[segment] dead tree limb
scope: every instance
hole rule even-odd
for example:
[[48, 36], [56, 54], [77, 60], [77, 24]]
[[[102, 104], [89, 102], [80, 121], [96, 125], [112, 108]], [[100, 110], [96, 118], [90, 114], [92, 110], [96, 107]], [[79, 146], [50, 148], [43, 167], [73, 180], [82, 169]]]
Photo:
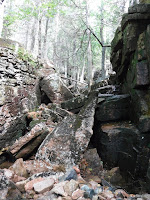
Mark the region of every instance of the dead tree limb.
[[101, 41], [100, 40], [92, 30], [88, 27], [87, 26], [87, 31], [88, 29], [91, 33], [96, 39], [102, 47], [111, 47], [111, 45], [103, 45]]
[[85, 25], [87, 27], [86, 30], [89, 30], [91, 33], [96, 39], [102, 47], [111, 47], [111, 45], [103, 45], [103, 44], [100, 40], [96, 35], [92, 29], [82, 20], [82, 21]]

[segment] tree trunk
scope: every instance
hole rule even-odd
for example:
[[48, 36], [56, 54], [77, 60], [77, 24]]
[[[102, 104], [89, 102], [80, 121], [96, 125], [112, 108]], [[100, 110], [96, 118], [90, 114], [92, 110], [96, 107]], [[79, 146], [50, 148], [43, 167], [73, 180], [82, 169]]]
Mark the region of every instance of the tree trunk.
[[25, 40], [25, 48], [28, 49], [28, 45], [29, 35], [29, 23], [27, 23], [27, 26]]
[[31, 35], [31, 47], [30, 48], [31, 52], [33, 52], [35, 48], [36, 35], [37, 27], [37, 20], [38, 19], [34, 18], [32, 26]]
[[59, 68], [57, 54], [57, 50], [58, 38], [60, 27], [60, 15], [59, 8], [58, 8], [55, 21], [56, 26], [55, 27], [55, 33], [53, 45], [53, 60], [54, 66], [56, 67], [58, 74], [59, 72]]
[[38, 58], [41, 59], [42, 47], [42, 43], [41, 32], [42, 18], [41, 16], [39, 19], [39, 23], [38, 36]]
[[85, 54], [84, 56], [83, 60], [84, 58], [83, 62], [83, 66], [81, 72], [80, 78], [80, 82], [83, 83], [84, 82], [84, 78], [85, 68], [86, 63], [85, 62]]
[[[100, 39], [103, 45], [104, 45], [104, 13], [103, 15], [104, 5], [103, 0], [101, 2], [101, 13], [100, 28]], [[105, 59], [106, 51], [106, 47], [102, 47], [102, 55], [101, 62], [102, 76], [103, 80], [104, 79], [106, 75], [105, 64]]]
[[76, 80], [76, 59], [75, 55], [76, 49], [76, 41], [74, 41], [73, 46], [73, 54], [72, 61], [73, 65], [72, 63], [73, 68], [72, 73], [72, 79]]
[[43, 57], [46, 61], [47, 59], [47, 41], [48, 27], [49, 21], [49, 17], [46, 17], [46, 21], [45, 30], [44, 40], [43, 45], [43, 53], [42, 51]]
[[92, 84], [92, 70], [93, 66], [92, 61], [92, 48], [91, 39], [91, 35], [90, 30], [88, 35], [89, 35], [88, 52], [87, 50], [88, 55], [87, 56], [88, 70], [88, 82], [89, 88]]
[[123, 0], [121, 7], [121, 13], [125, 13], [126, 5], [126, 0]]
[[3, 2], [0, 6], [0, 38], [2, 34], [3, 25], [3, 21], [4, 11], [4, 4]]
[[[88, 29], [87, 32], [88, 40], [87, 55], [87, 64], [88, 78], [88, 82], [89, 90], [92, 84], [92, 67], [93, 69], [92, 62], [92, 50], [91, 37], [91, 33]], [[86, 1], [86, 22], [88, 28], [89, 26], [89, 17], [88, 4], [87, 0]]]

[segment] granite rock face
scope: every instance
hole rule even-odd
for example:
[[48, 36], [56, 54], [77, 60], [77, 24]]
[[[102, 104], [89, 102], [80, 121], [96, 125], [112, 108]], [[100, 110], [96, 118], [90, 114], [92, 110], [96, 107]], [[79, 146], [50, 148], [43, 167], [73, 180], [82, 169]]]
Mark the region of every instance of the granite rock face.
[[117, 30], [114, 38], [112, 42], [112, 47], [111, 60], [114, 71], [116, 71], [116, 82], [121, 83], [122, 85], [122, 92], [127, 93], [131, 95], [131, 100], [132, 114], [131, 118], [138, 126], [141, 132], [145, 133], [150, 131], [150, 115], [149, 117], [150, 109], [149, 103], [150, 99], [149, 89], [150, 83], [150, 73], [149, 75], [150, 67], [150, 23], [150, 4], [139, 4], [129, 8], [129, 13], [124, 15], [122, 20], [121, 27]]
[[92, 128], [94, 124], [94, 118], [96, 102], [96, 98], [92, 95], [81, 110], [78, 115], [75, 115], [67, 117], [56, 127], [52, 133], [48, 135], [41, 145], [36, 155], [36, 159], [40, 160], [44, 160], [50, 164], [51, 166], [60, 165], [64, 166], [66, 170], [73, 166], [73, 165], [77, 165], [80, 160], [82, 155], [86, 149], [88, 145], [93, 132]]
[[59, 74], [55, 73], [47, 72], [46, 74], [40, 75], [36, 89], [36, 92], [39, 104], [44, 103], [46, 104], [51, 103], [59, 103], [63, 101], [67, 100], [71, 98], [73, 98], [73, 94], [71, 92], [66, 86], [58, 75]]
[[15, 184], [8, 179], [5, 175], [3, 170], [0, 170], [0, 196], [1, 200], [12, 200], [10, 199], [17, 200], [21, 200], [23, 199], [21, 193], [17, 188]]
[[96, 114], [96, 119], [103, 122], [107, 121], [124, 120], [128, 119], [129, 118], [130, 102], [130, 95], [116, 95], [108, 96], [104, 98], [104, 96], [99, 95], [99, 102], [101, 98], [101, 102], [97, 105]]
[[[35, 112], [38, 108], [41, 103], [49, 104], [48, 103], [56, 102], [57, 103], [63, 100], [67, 100], [73, 97], [72, 93], [67, 88], [55, 71], [54, 67], [49, 65], [45, 63], [39, 63], [34, 60], [34, 66], [31, 66], [30, 60], [24, 59], [23, 54], [21, 55], [13, 50], [13, 49], [17, 44], [18, 48], [22, 48], [19, 44], [15, 42], [10, 40], [6, 40], [0, 39], [0, 149], [10, 146], [18, 139], [26, 134], [30, 130], [28, 130], [30, 122], [32, 121], [31, 128], [38, 123], [37, 119], [35, 120], [28, 118], [28, 113]], [[67, 112], [59, 107], [53, 105], [53, 108], [48, 109], [44, 108], [42, 112], [43, 117], [42, 120], [47, 121], [50, 119], [51, 121], [56, 122], [61, 121], [65, 115], [70, 115]], [[42, 68], [39, 67], [42, 65]], [[38, 112], [41, 113], [41, 111]]]
[[101, 125], [98, 137], [100, 142], [97, 145], [99, 146], [98, 153], [99, 153], [101, 158], [106, 162], [109, 167], [119, 166], [120, 167], [124, 167], [124, 170], [130, 171], [135, 169], [136, 161], [136, 153], [134, 149], [134, 148], [137, 149], [138, 147], [138, 138], [139, 132], [133, 125], [128, 122], [111, 122], [113, 123], [109, 123], [101, 124]]
[[[123, 161], [117, 160], [119, 164], [121, 170], [125, 171], [124, 167], [128, 164], [127, 157], [132, 159], [133, 164], [131, 170], [130, 165], [128, 165], [129, 169], [134, 177], [140, 177], [147, 178], [148, 189], [149, 187], [149, 164], [148, 164], [150, 152], [149, 140], [150, 122], [150, 5], [146, 1], [142, 4], [138, 4], [130, 8], [129, 9], [128, 13], [124, 15], [122, 20], [121, 25], [117, 30], [114, 38], [112, 42], [111, 60], [113, 69], [116, 73], [116, 80], [115, 82], [120, 84], [122, 93], [129, 94], [131, 98], [130, 103], [130, 111], [128, 116], [128, 120], [131, 120], [138, 132], [137, 137], [135, 131], [132, 135], [132, 137], [136, 136], [133, 140], [128, 135], [132, 129], [124, 134], [126, 135], [124, 139], [121, 136], [127, 127], [122, 129], [122, 124], [119, 128], [119, 133], [116, 132], [116, 128], [112, 129], [113, 132], [109, 132], [108, 130], [101, 132], [101, 141], [106, 148], [110, 152], [111, 145], [108, 145], [108, 140], [112, 141], [112, 138], [115, 138], [116, 134], [120, 137], [117, 140], [121, 143], [126, 140], [131, 139], [127, 143], [126, 147], [122, 144], [125, 148], [119, 150], [122, 154], [120, 158], [125, 160]], [[129, 145], [132, 141], [132, 147], [134, 151], [130, 149], [130, 157], [128, 152]], [[113, 152], [108, 160], [115, 160], [112, 156], [114, 152]], [[114, 146], [118, 148], [118, 143]], [[103, 127], [107, 126], [102, 124], [102, 128]], [[138, 146], [134, 145], [135, 141]], [[114, 155], [118, 155], [117, 153]]]
[[37, 105], [37, 100], [34, 90], [36, 79], [36, 75], [35, 77], [33, 67], [24, 61], [18, 58], [18, 57], [12, 50], [8, 48], [0, 47], [0, 147], [2, 148], [11, 144], [18, 138], [23, 135], [26, 128], [26, 122], [24, 114], [28, 111], [34, 109]]

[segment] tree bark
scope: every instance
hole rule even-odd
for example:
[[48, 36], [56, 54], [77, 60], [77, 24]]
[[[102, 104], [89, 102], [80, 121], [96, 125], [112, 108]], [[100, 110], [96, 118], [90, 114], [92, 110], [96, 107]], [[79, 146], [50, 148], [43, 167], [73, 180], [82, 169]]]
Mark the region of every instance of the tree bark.
[[45, 31], [44, 39], [43, 46], [43, 51], [42, 55], [43, 53], [43, 57], [46, 61], [47, 59], [47, 41], [48, 27], [49, 21], [49, 17], [46, 17]]
[[[88, 41], [87, 56], [87, 65], [88, 77], [87, 75], [88, 79], [88, 83], [89, 89], [90, 90], [92, 83], [92, 67], [93, 69], [92, 62], [92, 49], [91, 38], [91, 34], [90, 30], [87, 30]], [[89, 22], [88, 17], [89, 19], [88, 3], [87, 0], [86, 1], [86, 23], [88, 28], [89, 26]]]
[[2, 4], [0, 4], [0, 38], [2, 34], [3, 25], [3, 21], [4, 11], [4, 3]]
[[[100, 28], [100, 38], [103, 45], [104, 43], [104, 16], [103, 12], [104, 6], [103, 0], [101, 2], [101, 13]], [[106, 47], [102, 46], [102, 55], [101, 62], [102, 76], [103, 80], [104, 79], [106, 75], [105, 64], [105, 59], [106, 51]]]
[[26, 33], [25, 40], [25, 48], [28, 49], [29, 35], [29, 23], [27, 23]]
[[87, 56], [88, 70], [88, 84], [90, 88], [92, 84], [92, 70], [93, 66], [92, 61], [92, 49], [91, 38], [91, 34], [90, 33], [88, 34], [89, 38], [88, 51], [87, 50], [88, 55]]
[[37, 20], [38, 19], [34, 18], [32, 26], [31, 35], [31, 47], [30, 48], [31, 52], [33, 52], [35, 48], [36, 35], [37, 27]]
[[41, 32], [42, 18], [41, 16], [39, 19], [39, 23], [38, 36], [38, 58], [41, 59], [42, 51], [42, 43]]
[[84, 78], [85, 68], [86, 63], [85, 62], [85, 56], [84, 54], [83, 62], [83, 66], [81, 72], [80, 78], [80, 82], [83, 83], [84, 82]]

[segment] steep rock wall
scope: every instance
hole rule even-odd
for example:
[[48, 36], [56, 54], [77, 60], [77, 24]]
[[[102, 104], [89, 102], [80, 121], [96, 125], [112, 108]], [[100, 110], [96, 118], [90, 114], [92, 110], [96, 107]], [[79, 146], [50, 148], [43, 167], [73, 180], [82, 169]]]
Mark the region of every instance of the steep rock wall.
[[113, 70], [116, 71], [117, 78], [116, 79], [116, 83], [122, 84], [122, 91], [131, 95], [133, 107], [132, 117], [130, 118], [136, 122], [140, 131], [145, 133], [150, 131], [150, 104], [149, 106], [150, 98], [150, 93], [149, 89], [150, 83], [150, 73], [149, 75], [150, 67], [150, 4], [140, 4], [129, 8], [129, 13], [124, 15], [122, 20], [121, 27], [118, 28], [116, 32], [115, 37], [112, 42], [112, 46], [111, 61], [113, 66]]
[[18, 138], [25, 133], [26, 126], [25, 113], [29, 111], [34, 109], [37, 105], [37, 101], [36, 96], [34, 90], [36, 81], [36, 77], [34, 74], [34, 70], [32, 66], [28, 63], [18, 58], [18, 57], [13, 50], [9, 48], [10, 44], [9, 42], [0, 40], [0, 45], [0, 149], [11, 144]]
[[[137, 171], [136, 173], [138, 177], [141, 175], [144, 177], [147, 176], [147, 183], [150, 183], [150, 177], [148, 164], [148, 160], [150, 157], [150, 138], [149, 134], [150, 130], [150, 4], [139, 4], [129, 8], [128, 13], [124, 15], [121, 23], [121, 27], [118, 28], [112, 43], [111, 61], [112, 63], [113, 69], [116, 73], [116, 78], [115, 82], [121, 86], [122, 93], [130, 94], [131, 98], [131, 104], [129, 112], [129, 120], [134, 123], [138, 131], [136, 144], [137, 144], [137, 148], [134, 148], [136, 145], [131, 144], [134, 150], [135, 156], [134, 155], [131, 157], [132, 163], [135, 159], [134, 165], [132, 165], [133, 169]], [[128, 166], [127, 161], [123, 166]], [[148, 190], [149, 192], [149, 185]]]

